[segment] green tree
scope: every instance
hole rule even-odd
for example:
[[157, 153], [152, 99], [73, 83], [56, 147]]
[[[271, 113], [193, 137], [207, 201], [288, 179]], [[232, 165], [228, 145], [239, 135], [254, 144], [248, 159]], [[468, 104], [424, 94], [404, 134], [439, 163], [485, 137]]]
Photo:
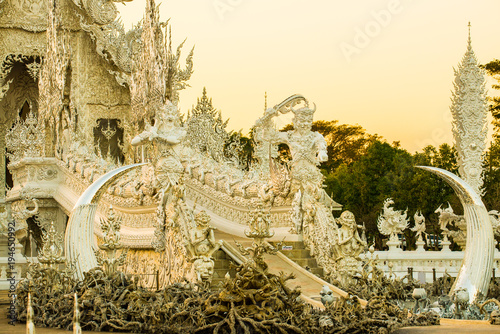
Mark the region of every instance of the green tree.
[[[500, 97], [489, 97], [488, 99], [490, 103], [489, 108], [492, 114], [493, 118], [493, 123], [495, 130], [495, 137], [498, 139], [500, 135]], [[486, 72], [490, 76], [495, 79], [498, 83], [491, 85], [493, 89], [500, 89], [500, 84], [499, 86], [500, 80], [500, 59], [495, 59], [486, 64], [481, 66]]]
[[[494, 132], [493, 136], [493, 140], [485, 156], [484, 162], [483, 187], [483, 201], [487, 208], [492, 209], [500, 210], [500, 96], [492, 97], [488, 97], [489, 105], [489, 109], [493, 117]], [[486, 72], [491, 77], [497, 82], [491, 86], [496, 90], [500, 89], [500, 59], [495, 59], [481, 66]]]
[[[391, 145], [376, 139], [368, 147], [365, 154], [351, 164], [342, 164], [333, 172], [328, 174], [325, 181], [328, 193], [337, 201], [344, 205], [344, 209], [352, 211], [356, 216], [358, 221], [365, 222], [369, 239], [375, 238], [377, 247], [381, 247], [381, 236], [377, 228], [377, 219], [382, 208], [383, 202], [387, 197], [392, 197], [395, 202], [395, 209], [403, 210], [408, 209], [408, 216], [412, 218], [415, 211], [420, 210], [427, 219], [427, 229], [429, 233], [440, 234], [437, 222], [438, 218], [434, 211], [438, 206], [449, 201], [456, 210], [460, 205], [452, 189], [439, 178], [428, 172], [414, 167], [416, 165], [430, 165], [456, 172], [456, 151], [445, 143], [438, 148], [432, 147], [426, 147], [423, 152], [413, 155], [401, 148], [397, 142]], [[413, 245], [414, 234], [410, 230], [406, 234], [409, 244]]]

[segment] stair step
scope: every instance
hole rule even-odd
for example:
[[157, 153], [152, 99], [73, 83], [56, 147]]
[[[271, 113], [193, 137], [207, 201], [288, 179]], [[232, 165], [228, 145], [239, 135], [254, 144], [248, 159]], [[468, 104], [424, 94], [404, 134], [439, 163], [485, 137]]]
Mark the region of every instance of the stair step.
[[310, 257], [310, 253], [308, 250], [304, 249], [293, 249], [291, 250], [280, 250], [283, 254], [290, 258], [305, 258]]
[[229, 272], [230, 277], [234, 278], [236, 275], [236, 264], [223, 250], [219, 250], [213, 255], [214, 259], [214, 272], [211, 284], [211, 289], [215, 290], [220, 288], [220, 283], [224, 281], [225, 275]]
[[232, 262], [235, 263], [231, 260], [225, 259], [216, 259], [214, 265], [214, 269], [225, 269], [229, 270], [230, 266], [231, 261]]
[[[324, 276], [324, 272], [323, 268], [319, 267], [315, 258], [311, 256], [309, 250], [305, 246], [304, 242], [298, 241], [294, 241], [290, 242], [285, 242], [279, 247], [279, 251], [293, 261], [302, 267], [305, 268], [312, 273], [317, 276], [322, 277]], [[276, 247], [276, 242], [272, 244]]]
[[213, 256], [214, 260], [223, 259], [230, 259], [230, 257], [222, 250], [220, 249], [214, 253]]
[[324, 275], [324, 271], [322, 267], [318, 267], [314, 268], [311, 268], [310, 272], [317, 276], [322, 278]]
[[292, 260], [302, 267], [304, 267], [308, 266], [309, 268], [313, 268], [318, 267], [316, 260], [317, 259], [311, 258], [293, 258], [290, 260]]

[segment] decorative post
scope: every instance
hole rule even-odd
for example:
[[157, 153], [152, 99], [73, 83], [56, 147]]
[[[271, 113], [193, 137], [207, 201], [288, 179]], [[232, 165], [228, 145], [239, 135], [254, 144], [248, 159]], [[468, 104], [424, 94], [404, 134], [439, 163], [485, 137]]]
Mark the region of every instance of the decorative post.
[[28, 294], [27, 309], [26, 331], [26, 334], [35, 334], [36, 332], [34, 322], [34, 313], [31, 300], [32, 287], [32, 283], [30, 282]]
[[73, 334], [82, 334], [82, 331], [80, 323], [80, 313], [78, 303], [78, 297], [76, 291], [74, 294], [74, 305], [73, 324]]
[[479, 68], [477, 60], [471, 46], [470, 27], [469, 21], [469, 32], [467, 50], [462, 60], [457, 69], [454, 69], [455, 75], [454, 86], [455, 90], [452, 97], [452, 104], [450, 108], [453, 117], [452, 126], [453, 134], [458, 155], [459, 174], [472, 188], [477, 194], [481, 195], [483, 182], [481, 175], [483, 155], [486, 146], [487, 124], [487, 107], [485, 93], [485, 81], [483, 71]]

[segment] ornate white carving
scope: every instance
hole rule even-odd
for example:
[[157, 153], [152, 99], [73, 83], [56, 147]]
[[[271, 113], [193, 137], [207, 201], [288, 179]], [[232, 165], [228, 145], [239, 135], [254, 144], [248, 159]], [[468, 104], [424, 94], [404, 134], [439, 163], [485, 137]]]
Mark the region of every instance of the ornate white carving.
[[[63, 113], [63, 98], [67, 67], [69, 63], [68, 41], [66, 35], [61, 37], [58, 31], [58, 20], [53, 0], [51, 0], [51, 7], [49, 13], [49, 25], [46, 32], [47, 38], [47, 43], [45, 56], [40, 71], [40, 77], [38, 82], [39, 92], [39, 109], [38, 113], [40, 121], [43, 121], [48, 126], [48, 130], [55, 136], [55, 143], [60, 146], [61, 138], [61, 134], [63, 130], [62, 117], [66, 117], [66, 125], [70, 120]], [[46, 152], [52, 155], [53, 145], [48, 145], [51, 152]]]
[[407, 209], [403, 214], [403, 210], [394, 210], [390, 205], [394, 205], [394, 201], [390, 197], [384, 201], [382, 213], [378, 216], [377, 224], [379, 231], [384, 235], [390, 235], [390, 240], [391, 246], [398, 246], [402, 243], [398, 239], [397, 234], [402, 233], [404, 229], [408, 227], [409, 222], [409, 218], [407, 218]]
[[453, 188], [459, 198], [464, 209], [464, 218], [466, 222], [468, 233], [464, 257], [459, 273], [450, 291], [450, 296], [454, 296], [460, 291], [465, 289], [468, 295], [470, 304], [487, 295], [492, 272], [494, 259], [494, 236], [489, 216], [479, 194], [475, 192], [469, 184], [457, 176], [447, 171], [433, 167], [419, 167], [423, 169], [427, 170], [439, 176]]
[[178, 91], [183, 89], [187, 86], [186, 81], [191, 77], [193, 64], [192, 60], [193, 48], [186, 59], [186, 68], [181, 71], [179, 63], [182, 47], [184, 42], [179, 45], [175, 53], [172, 51], [171, 40], [171, 33], [168, 24], [160, 23], [158, 9], [155, 5], [154, 0], [147, 0], [146, 5], [146, 10], [143, 21], [141, 38], [142, 44], [141, 51], [137, 58], [133, 58], [132, 73], [130, 80], [130, 93], [133, 118], [134, 122], [149, 120], [154, 116], [157, 109], [168, 101], [176, 105], [178, 101]]
[[[79, 7], [85, 10], [89, 16], [93, 19], [94, 23], [100, 25], [104, 25], [108, 24], [112, 22], [116, 19], [118, 12], [116, 6], [112, 0], [73, 0], [74, 3]], [[125, 0], [128, 1], [132, 0]]]
[[117, 256], [117, 251], [123, 247], [120, 241], [120, 237], [121, 221], [115, 217], [112, 206], [110, 206], [107, 215], [106, 219], [101, 221], [100, 227], [103, 235], [103, 243], [99, 244], [99, 248], [105, 251], [106, 255], [105, 255], [100, 251], [93, 249], [96, 256], [97, 262], [103, 269], [108, 276], [117, 271], [118, 267], [124, 265], [127, 255], [128, 250], [121, 251], [119, 256]]
[[46, 28], [47, 15], [49, 2], [44, 0], [27, 0], [23, 1], [11, 0], [3, 0], [0, 4], [3, 6], [0, 24], [7, 26], [20, 28], [32, 32], [37, 32], [45, 30]]
[[191, 146], [202, 154], [212, 158], [218, 162], [224, 162], [224, 147], [229, 139], [229, 135], [226, 130], [228, 120], [223, 121], [221, 115], [212, 105], [212, 100], [207, 98], [206, 88], [203, 88], [203, 93], [202, 97], [198, 99], [197, 104], [188, 114], [186, 122], [187, 132], [187, 138]]
[[[443, 232], [444, 238], [443, 243], [449, 243], [448, 236], [451, 236], [457, 245], [463, 250], [465, 249], [467, 232], [467, 225], [464, 216], [455, 214], [450, 204], [448, 202], [448, 207], [444, 209], [441, 208], [441, 206], [434, 212], [439, 213], [439, 219], [440, 227]], [[449, 225], [458, 228], [458, 230], [449, 230], [448, 227]]]
[[6, 155], [10, 158], [10, 165], [17, 163], [22, 159], [28, 157], [35, 158], [44, 156], [45, 140], [45, 130], [43, 124], [39, 124], [38, 120], [35, 116], [31, 109], [25, 121], [22, 120], [18, 117], [13, 127], [9, 130], [5, 136], [5, 144], [7, 151]]
[[200, 283], [210, 284], [213, 276], [215, 263], [212, 255], [222, 246], [222, 241], [216, 242], [214, 234], [214, 227], [210, 226], [211, 217], [203, 210], [195, 215], [194, 219], [196, 226], [190, 230], [190, 237], [186, 246], [190, 253], [191, 257], [191, 261], [193, 261], [193, 268], [196, 274], [197, 280]]
[[426, 230], [425, 219], [420, 210], [416, 212], [415, 212], [414, 216], [415, 226], [409, 230], [416, 232], [416, 236], [418, 240], [419, 241], [423, 241], [422, 236], [422, 234], [428, 234], [424, 231]]
[[479, 68], [477, 60], [471, 46], [470, 29], [469, 31], [467, 50], [461, 62], [455, 72], [454, 90], [452, 98], [452, 104], [450, 108], [453, 118], [453, 134], [458, 155], [458, 162], [460, 175], [474, 190], [477, 194], [482, 194], [482, 169], [483, 153], [486, 147], [487, 125], [487, 106], [485, 94], [485, 81], [483, 71]]
[[337, 231], [339, 237], [334, 241], [333, 250], [334, 257], [336, 261], [336, 270], [333, 276], [344, 284], [348, 285], [354, 282], [353, 277], [361, 272], [361, 260], [360, 255], [364, 252], [367, 242], [360, 237], [358, 232], [354, 214], [349, 211], [344, 211], [336, 221], [340, 226]]
[[44, 264], [44, 266], [57, 269], [58, 265], [65, 262], [64, 253], [63, 242], [63, 238], [62, 233], [58, 233], [55, 228], [53, 220], [51, 222], [47, 229], [42, 229], [42, 241], [43, 245], [39, 252], [38, 259], [40, 263]]

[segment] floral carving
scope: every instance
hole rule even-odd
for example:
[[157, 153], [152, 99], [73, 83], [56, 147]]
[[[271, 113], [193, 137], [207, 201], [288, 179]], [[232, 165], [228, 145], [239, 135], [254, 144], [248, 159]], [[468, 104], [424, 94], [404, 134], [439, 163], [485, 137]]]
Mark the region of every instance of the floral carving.
[[482, 194], [482, 170], [483, 153], [486, 147], [487, 125], [487, 106], [485, 94], [485, 81], [483, 72], [479, 67], [477, 60], [471, 45], [470, 30], [467, 46], [467, 50], [461, 62], [455, 72], [454, 90], [452, 98], [452, 104], [450, 108], [453, 118], [452, 127], [455, 144], [458, 154], [458, 162], [460, 175], [474, 190], [478, 194]]

